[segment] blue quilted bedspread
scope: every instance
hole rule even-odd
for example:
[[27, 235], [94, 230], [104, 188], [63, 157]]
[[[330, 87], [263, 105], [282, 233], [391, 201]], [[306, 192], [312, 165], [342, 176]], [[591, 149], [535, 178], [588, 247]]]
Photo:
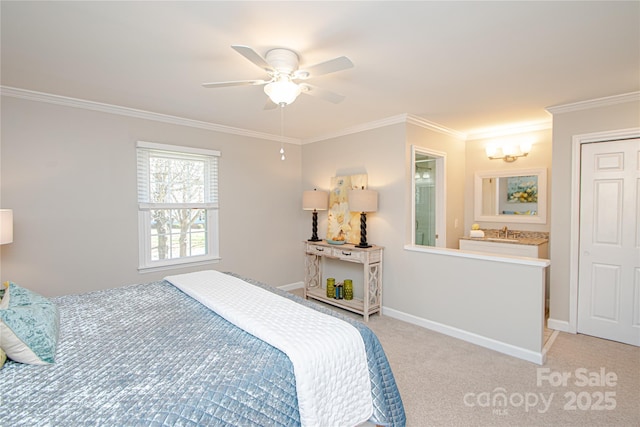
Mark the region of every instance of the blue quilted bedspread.
[[[293, 426], [300, 425], [293, 366], [285, 354], [233, 325], [168, 283], [163, 281], [83, 294], [53, 298], [60, 311], [60, 335], [55, 364], [47, 366], [26, 365], [8, 361], [0, 372], [0, 426]], [[373, 423], [384, 425], [405, 425], [405, 412], [388, 361], [376, 336], [363, 323], [341, 317], [355, 326], [363, 337], [367, 351], [374, 406]], [[335, 316], [334, 312], [277, 289], [249, 280], [253, 284]]]

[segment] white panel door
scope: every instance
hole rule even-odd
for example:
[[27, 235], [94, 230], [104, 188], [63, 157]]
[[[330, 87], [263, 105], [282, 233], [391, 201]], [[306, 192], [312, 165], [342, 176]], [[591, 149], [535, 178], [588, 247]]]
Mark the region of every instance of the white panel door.
[[582, 144], [580, 215], [580, 246], [578, 300], [578, 332], [603, 338], [640, 346], [640, 225], [638, 217], [640, 213], [640, 139], [586, 144]]

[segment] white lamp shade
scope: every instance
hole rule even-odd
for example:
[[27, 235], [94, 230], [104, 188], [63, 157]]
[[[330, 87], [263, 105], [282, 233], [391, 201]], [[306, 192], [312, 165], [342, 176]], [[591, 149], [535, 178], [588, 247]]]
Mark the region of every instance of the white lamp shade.
[[326, 210], [328, 207], [328, 193], [324, 191], [311, 190], [303, 192], [303, 210]]
[[508, 156], [513, 156], [518, 155], [518, 147], [513, 145], [506, 145], [502, 147], [502, 151], [503, 155]]
[[487, 157], [493, 157], [497, 155], [498, 153], [498, 148], [494, 146], [487, 146], [485, 149], [485, 150]]
[[290, 80], [284, 78], [267, 84], [264, 88], [265, 92], [276, 105], [286, 104], [287, 105], [293, 103], [301, 91], [301, 87]]
[[373, 190], [361, 189], [349, 190], [348, 197], [349, 209], [353, 212], [373, 212], [377, 211], [378, 199], [378, 193]]
[[13, 213], [11, 209], [0, 209], [0, 244], [7, 244], [13, 242]]
[[527, 154], [531, 151], [532, 145], [532, 143], [527, 141], [520, 143], [520, 150], [522, 154]]
[[527, 156], [531, 150], [533, 142], [531, 139], [526, 139], [519, 143], [512, 141], [508, 141], [502, 145], [492, 144], [486, 147], [485, 150], [487, 157], [491, 159], [503, 159], [506, 161], [511, 162], [515, 160], [515, 158]]

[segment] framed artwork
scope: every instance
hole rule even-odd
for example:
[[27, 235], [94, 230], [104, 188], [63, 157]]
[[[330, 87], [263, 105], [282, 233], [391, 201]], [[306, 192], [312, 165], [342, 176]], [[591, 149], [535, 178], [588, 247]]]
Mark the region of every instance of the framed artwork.
[[507, 203], [536, 203], [538, 199], [538, 193], [537, 176], [518, 176], [516, 177], [511, 177], [507, 178]]
[[367, 188], [367, 173], [347, 176], [332, 177], [331, 181], [329, 199], [327, 240], [331, 243], [339, 244], [344, 243], [358, 244], [360, 240], [360, 213], [350, 211], [348, 201], [348, 190], [355, 189]]

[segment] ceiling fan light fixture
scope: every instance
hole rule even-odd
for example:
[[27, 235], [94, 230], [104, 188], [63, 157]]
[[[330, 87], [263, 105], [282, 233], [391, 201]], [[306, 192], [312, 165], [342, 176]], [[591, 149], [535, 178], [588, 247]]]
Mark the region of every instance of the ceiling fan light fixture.
[[282, 77], [264, 86], [264, 90], [271, 100], [273, 102], [277, 105], [285, 104], [286, 105], [291, 104], [301, 92], [301, 87], [297, 84], [293, 82], [287, 77]]
[[[299, 94], [303, 92], [309, 95], [337, 104], [343, 100], [345, 96], [305, 83], [295, 83], [300, 80], [304, 80], [352, 68], [354, 65], [348, 57], [342, 56], [309, 66], [304, 69], [299, 69], [299, 57], [297, 53], [289, 49], [283, 48], [275, 48], [267, 51], [264, 57], [249, 46], [239, 45], [231, 45], [233, 49], [267, 74], [269, 79], [257, 80], [240, 80], [203, 83], [205, 88], [222, 88], [234, 86], [251, 86], [264, 85], [264, 91], [276, 106], [285, 106], [294, 102]], [[268, 103], [264, 108], [271, 109], [272, 105]]]

